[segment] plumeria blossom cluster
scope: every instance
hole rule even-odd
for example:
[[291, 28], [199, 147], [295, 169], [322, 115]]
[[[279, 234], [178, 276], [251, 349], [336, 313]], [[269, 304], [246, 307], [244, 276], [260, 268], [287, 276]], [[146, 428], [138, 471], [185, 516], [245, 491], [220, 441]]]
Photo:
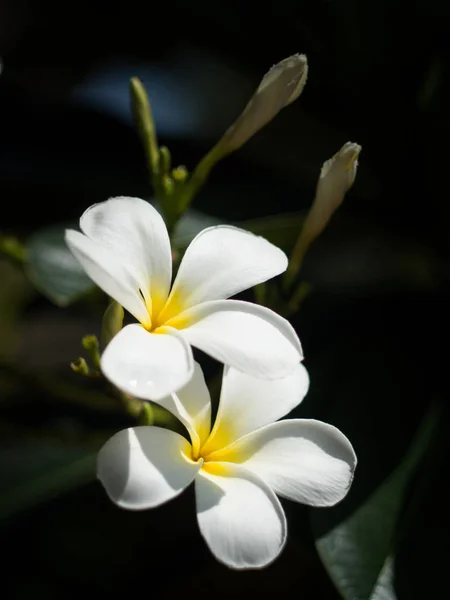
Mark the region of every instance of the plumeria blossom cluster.
[[[105, 377], [121, 390], [139, 399], [155, 401], [176, 416], [187, 430], [186, 438], [168, 429], [152, 426], [141, 426], [120, 431], [105, 444], [98, 457], [98, 475], [111, 499], [121, 507], [137, 510], [156, 507], [182, 492], [194, 480], [199, 528], [214, 557], [233, 569], [262, 568], [274, 560], [280, 553], [286, 540], [286, 519], [277, 495], [314, 506], [330, 506], [341, 500], [349, 490], [357, 460], [350, 443], [338, 429], [319, 421], [294, 419], [275, 422], [299, 404], [308, 390], [309, 381], [298, 336], [288, 321], [266, 307], [227, 298], [286, 271], [288, 262], [284, 252], [264, 239], [236, 227], [220, 226], [204, 229], [188, 246], [172, 285], [172, 257], [169, 236], [163, 219], [149, 203], [136, 198], [117, 197], [91, 207], [81, 216], [80, 231], [66, 231], [67, 244], [93, 281], [140, 322], [122, 328], [104, 349], [100, 364]], [[225, 364], [220, 402], [216, 421], [211, 427], [211, 402], [201, 369], [193, 359], [192, 345]]]

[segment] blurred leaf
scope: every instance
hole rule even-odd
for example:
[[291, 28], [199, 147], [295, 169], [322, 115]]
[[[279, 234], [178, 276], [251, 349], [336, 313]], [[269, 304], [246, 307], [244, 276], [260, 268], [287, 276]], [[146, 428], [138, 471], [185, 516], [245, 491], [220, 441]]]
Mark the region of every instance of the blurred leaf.
[[[194, 209], [188, 209], [178, 222], [175, 228], [172, 239], [174, 245], [180, 250], [185, 249], [196, 235], [205, 228], [221, 224], [224, 222], [215, 217]], [[157, 204], [155, 208], [159, 209]]]
[[[394, 472], [345, 519], [327, 533], [316, 540], [316, 545], [322, 560], [337, 588], [346, 600], [395, 600], [392, 590], [392, 579], [389, 575], [389, 565], [395, 552], [395, 544], [397, 543], [398, 523], [406, 488], [412, 475], [427, 449], [438, 421], [438, 412], [435, 407], [430, 409], [406, 455]], [[323, 518], [328, 518], [320, 511], [315, 511], [312, 518], [313, 530], [317, 531], [317, 526]]]
[[95, 478], [95, 466], [96, 454], [84, 448], [78, 447], [72, 447], [54, 442], [46, 442], [36, 441], [35, 443], [3, 445], [0, 449], [0, 471], [2, 475], [0, 482], [0, 520], [10, 516], [15, 513], [52, 498], [62, 493], [89, 482]]
[[397, 595], [394, 588], [394, 559], [391, 555], [386, 561], [381, 572], [376, 585], [372, 594], [369, 600], [397, 600]]
[[64, 232], [67, 226], [59, 225], [40, 230], [28, 240], [28, 256], [27, 273], [38, 290], [59, 306], [67, 306], [95, 287], [66, 245], [64, 238]]
[[[298, 236], [305, 214], [296, 212], [292, 213], [271, 216], [241, 221], [233, 224], [236, 226], [264, 237], [284, 250], [289, 251], [293, 246]], [[183, 216], [177, 225], [174, 232], [173, 241], [177, 248], [182, 249], [186, 248], [195, 236], [205, 228], [221, 224], [228, 223], [215, 217], [197, 210], [190, 209]]]
[[104, 313], [102, 321], [102, 326], [101, 339], [103, 348], [105, 348], [113, 338], [121, 329], [123, 325], [124, 313], [123, 307], [114, 300], [112, 300]]
[[0, 357], [9, 361], [15, 352], [17, 344], [17, 322], [20, 316], [21, 311], [32, 292], [32, 288], [19, 267], [7, 261], [0, 261], [0, 278], [1, 282], [0, 293]]
[[305, 213], [291, 213], [248, 220], [237, 223], [236, 225], [244, 229], [264, 237], [277, 246], [288, 252], [292, 249], [299, 234], [302, 223], [305, 217]]

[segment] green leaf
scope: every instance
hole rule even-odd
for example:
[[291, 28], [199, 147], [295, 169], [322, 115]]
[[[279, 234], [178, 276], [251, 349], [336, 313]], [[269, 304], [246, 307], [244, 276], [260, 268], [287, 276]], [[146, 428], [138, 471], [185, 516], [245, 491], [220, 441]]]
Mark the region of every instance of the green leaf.
[[[179, 220], [176, 226], [172, 237], [172, 241], [175, 247], [180, 250], [185, 249], [196, 235], [205, 228], [221, 224], [224, 222], [218, 219], [218, 218], [194, 209], [188, 209]], [[159, 210], [159, 206], [156, 203], [155, 207]]]
[[[297, 212], [252, 219], [235, 223], [236, 226], [256, 234], [264, 237], [279, 247], [286, 251], [290, 251], [295, 243], [305, 216], [304, 213]], [[189, 209], [180, 220], [175, 229], [173, 237], [173, 243], [179, 249], [184, 249], [200, 231], [207, 227], [227, 223], [215, 217], [197, 210]]]
[[56, 442], [43, 442], [37, 440], [33, 443], [4, 445], [0, 446], [0, 469], [2, 476], [0, 483], [0, 520], [8, 517], [17, 512], [31, 507], [91, 481], [95, 478], [95, 468], [96, 454], [84, 448], [72, 447]]
[[369, 600], [397, 600], [397, 596], [394, 587], [394, 566], [395, 562], [393, 557], [391, 555], [386, 561], [383, 567], [373, 592]]
[[68, 224], [67, 226], [59, 225], [40, 230], [29, 239], [27, 251], [28, 255], [27, 273], [38, 290], [59, 306], [66, 306], [73, 302], [89, 291], [93, 289], [94, 285], [70, 251], [65, 243], [64, 236], [65, 228], [73, 226]]
[[18, 336], [18, 322], [22, 311], [30, 297], [34, 292], [32, 287], [25, 277], [21, 269], [17, 265], [2, 260], [0, 263], [0, 279], [1, 283], [0, 292], [0, 358], [10, 361], [17, 351], [19, 343]]
[[[406, 489], [411, 477], [426, 451], [438, 421], [438, 411], [432, 407], [424, 420], [405, 457], [387, 479], [374, 491], [348, 516], [325, 534], [316, 539], [316, 547], [325, 566], [336, 586], [346, 600], [395, 600], [392, 578], [392, 563], [396, 548], [399, 520]], [[312, 515], [312, 524], [315, 534], [323, 525], [323, 518], [328, 519], [322, 511], [314, 511]]]
[[241, 228], [252, 232], [265, 238], [286, 252], [290, 252], [292, 249], [299, 234], [305, 215], [304, 213], [291, 213], [266, 217], [239, 222], [236, 225]]

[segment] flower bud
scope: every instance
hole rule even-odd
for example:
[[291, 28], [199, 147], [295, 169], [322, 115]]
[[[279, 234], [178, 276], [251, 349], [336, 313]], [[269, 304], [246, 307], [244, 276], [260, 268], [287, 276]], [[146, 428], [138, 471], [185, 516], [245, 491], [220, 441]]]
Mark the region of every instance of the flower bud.
[[300, 234], [291, 255], [286, 281], [290, 282], [298, 272], [305, 256], [312, 242], [322, 233], [332, 216], [344, 199], [346, 193], [354, 182], [358, 164], [358, 157], [362, 147], [355, 143], [347, 142], [334, 156], [323, 164], [317, 185], [315, 198], [312, 206], [304, 221]]
[[124, 310], [122, 306], [115, 301], [112, 301], [105, 311], [102, 321], [102, 329], [101, 336], [103, 348], [105, 348], [113, 338], [122, 328], [124, 316]]
[[346, 193], [354, 183], [358, 164], [358, 157], [362, 147], [355, 143], [347, 142], [334, 156], [323, 164], [317, 185], [315, 199], [304, 224], [303, 233], [311, 241], [317, 237], [324, 229], [333, 214], [343, 201]]
[[277, 115], [280, 110], [297, 99], [306, 84], [308, 68], [306, 55], [296, 54], [283, 60], [272, 67], [263, 78], [259, 86], [240, 116], [226, 132], [218, 144], [224, 156], [240, 147]]
[[82, 339], [82, 344], [83, 348], [87, 351], [90, 359], [91, 359], [92, 363], [96, 369], [100, 369], [100, 356], [99, 343], [97, 337], [94, 335], [85, 335]]

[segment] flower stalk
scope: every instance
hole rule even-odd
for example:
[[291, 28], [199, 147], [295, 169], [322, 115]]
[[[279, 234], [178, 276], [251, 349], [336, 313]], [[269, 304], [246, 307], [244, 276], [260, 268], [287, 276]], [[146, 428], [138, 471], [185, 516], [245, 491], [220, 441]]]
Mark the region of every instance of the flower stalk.
[[82, 344], [83, 348], [87, 351], [90, 358], [95, 369], [100, 369], [100, 352], [98, 338], [94, 335], [87, 335], [82, 338]]
[[242, 146], [277, 115], [280, 111], [299, 97], [306, 83], [308, 70], [306, 55], [297, 54], [284, 59], [272, 67], [263, 78], [244, 110], [216, 144], [200, 161], [191, 175], [184, 166], [171, 168], [171, 156], [167, 147], [159, 147], [149, 98], [140, 80], [134, 76], [130, 81], [131, 99], [133, 117], [146, 154], [152, 187], [160, 204], [169, 233], [172, 234], [176, 224], [205, 183], [212, 169], [221, 159]]

